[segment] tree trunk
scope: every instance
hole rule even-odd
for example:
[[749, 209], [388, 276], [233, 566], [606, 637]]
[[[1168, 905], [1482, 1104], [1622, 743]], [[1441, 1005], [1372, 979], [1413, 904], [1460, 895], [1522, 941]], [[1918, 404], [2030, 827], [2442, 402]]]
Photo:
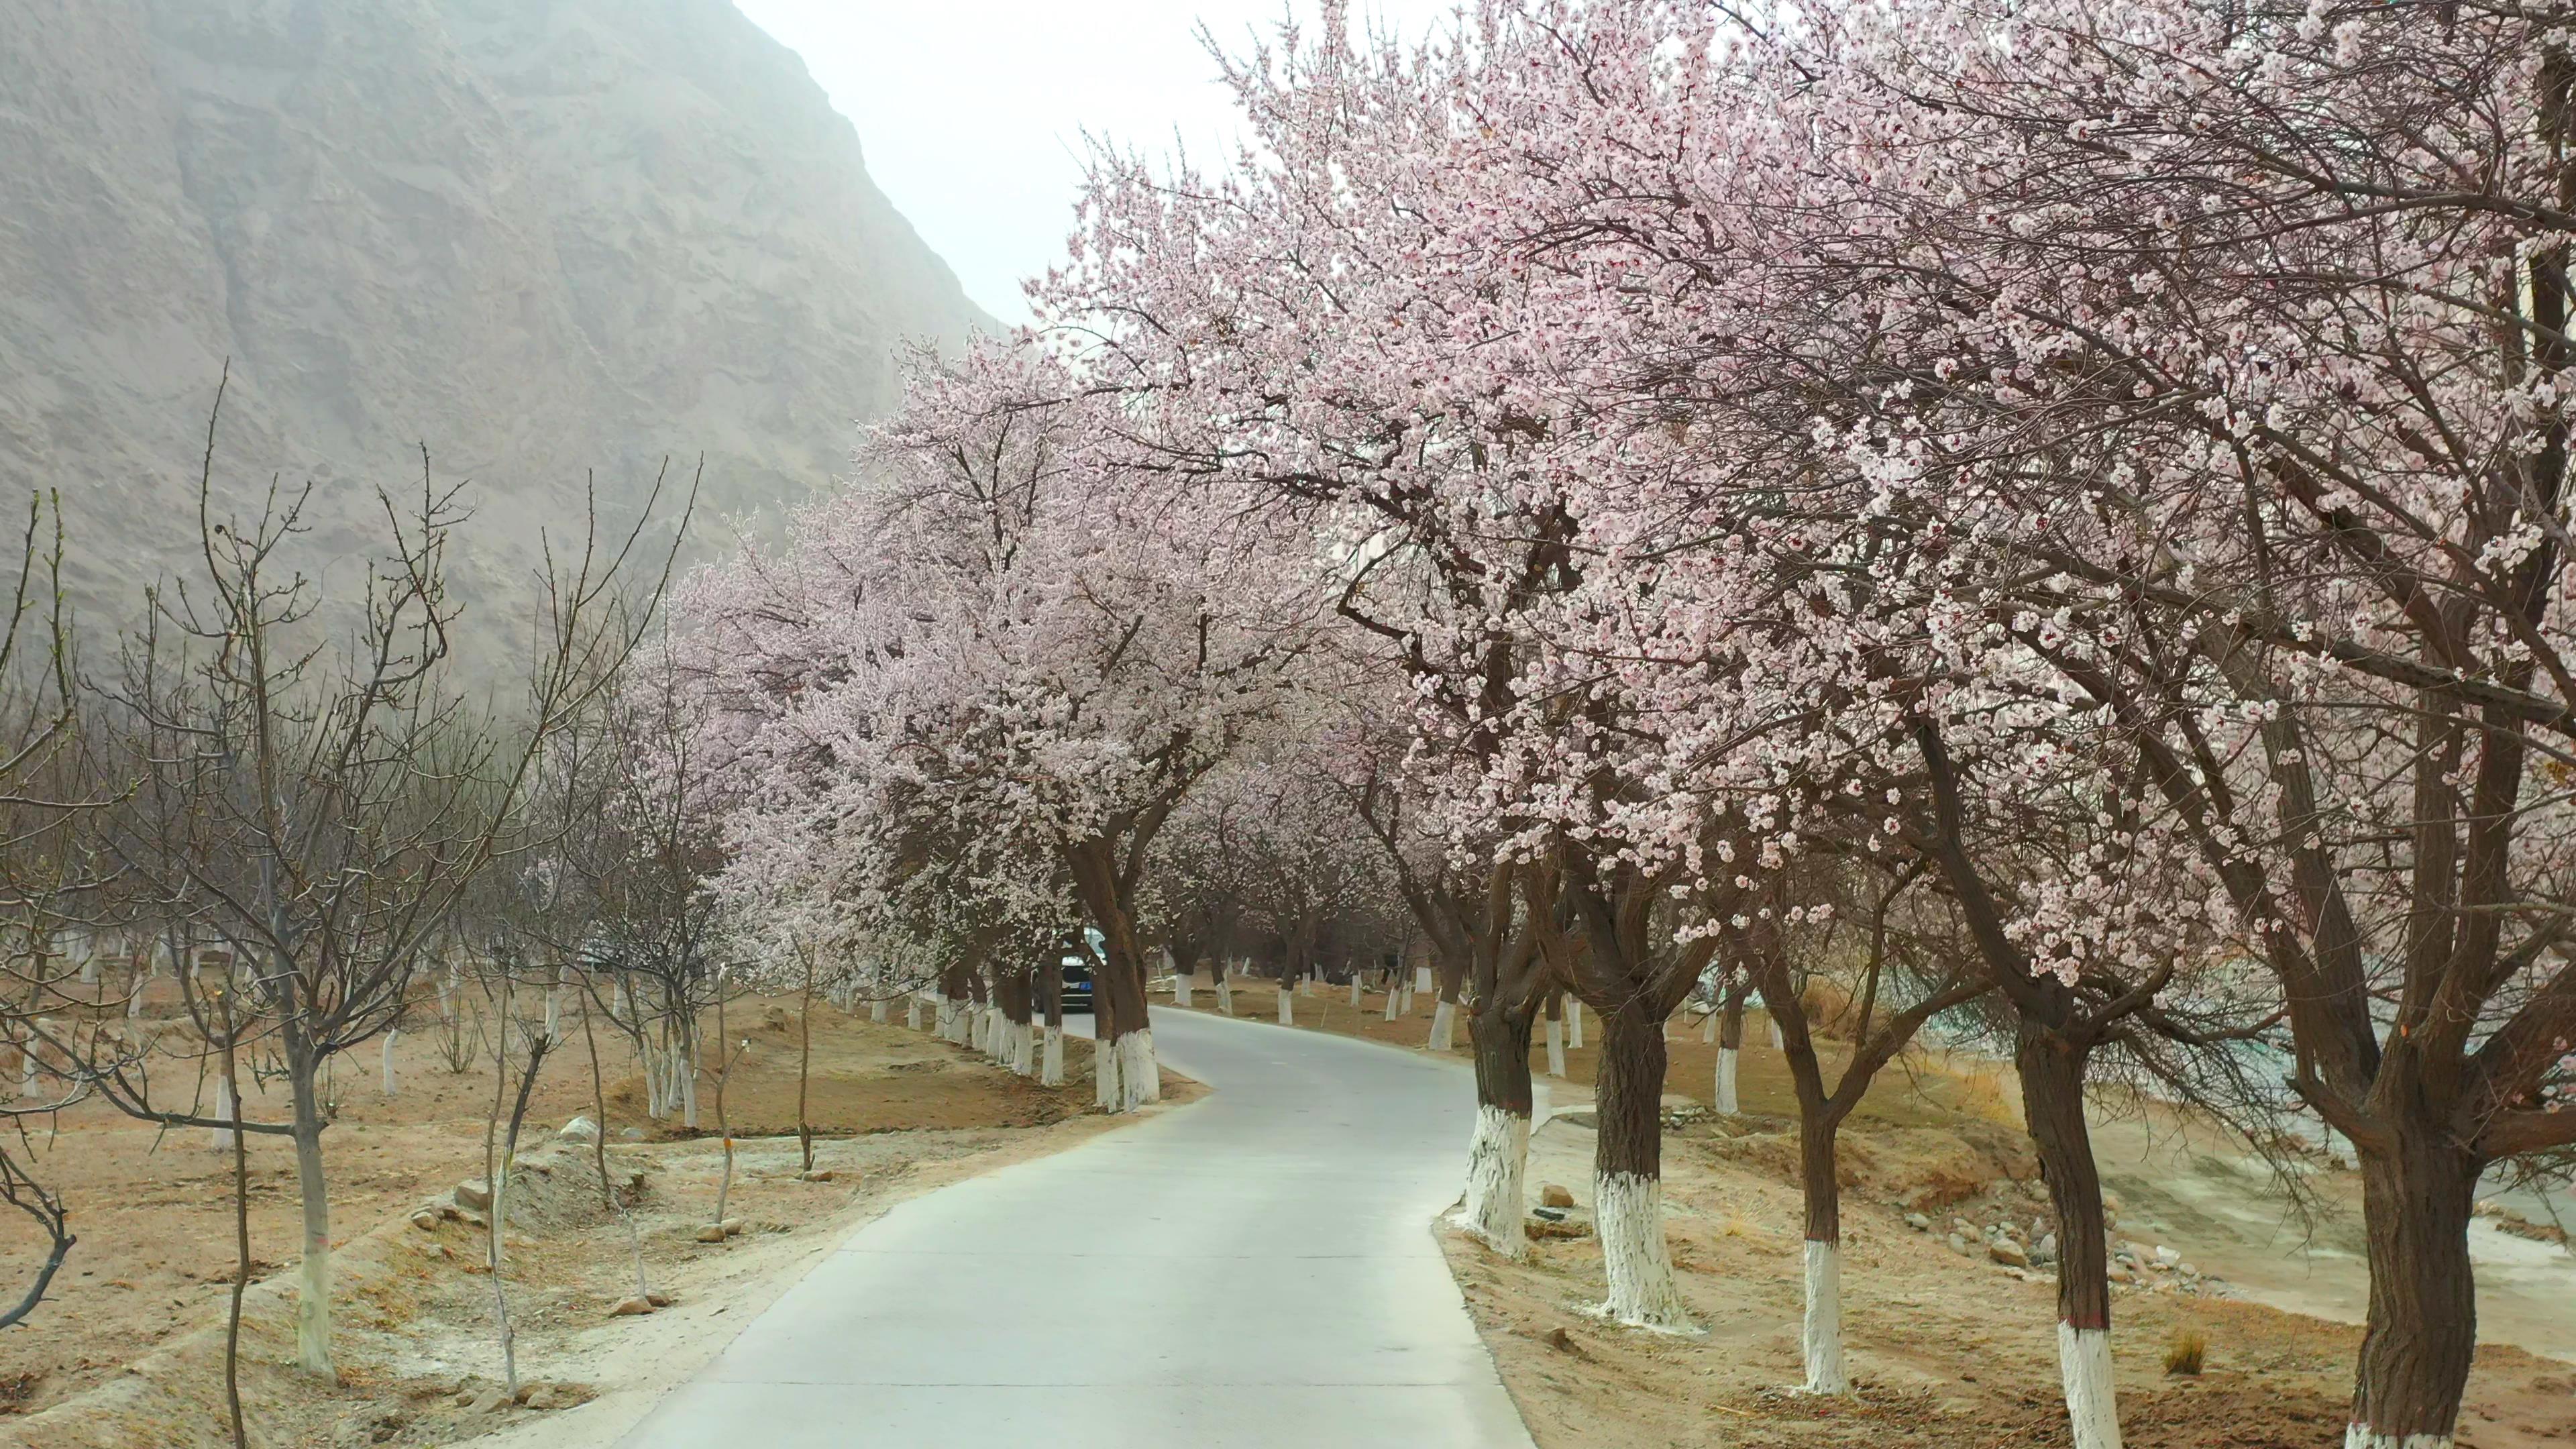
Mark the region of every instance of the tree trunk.
[[1743, 1031], [1743, 990], [1739, 987], [1725, 990], [1719, 1020], [1718, 1047], [1713, 1088], [1713, 1108], [1718, 1115], [1732, 1117], [1740, 1112], [1737, 1090], [1738, 1065]]
[[2448, 1449], [2475, 1349], [2475, 1284], [2466, 1240], [2480, 1164], [2435, 1122], [2399, 1123], [2389, 1147], [2360, 1151], [2370, 1288], [2367, 1325], [2359, 1362], [2346, 1449]]
[[810, 1174], [814, 1169], [813, 1139], [809, 1115], [810, 1047], [810, 1025], [814, 987], [814, 962], [809, 951], [805, 958], [805, 969], [799, 1015], [799, 1036], [800, 1046], [797, 1103], [797, 1126], [802, 1172]]
[[1604, 1316], [1625, 1325], [1684, 1332], [1696, 1329], [1678, 1292], [1662, 1222], [1660, 1182], [1661, 1095], [1668, 1058], [1661, 1017], [1647, 1001], [1631, 999], [1605, 1015], [1596, 1082], [1597, 1125], [1595, 1214], [1608, 1280], [1608, 1298], [1598, 1311]]
[[1545, 1021], [1546, 1073], [1552, 1079], [1564, 1079], [1566, 1072], [1563, 1013], [1563, 996], [1552, 992], [1547, 999]]
[[1076, 889], [1103, 938], [1104, 956], [1094, 982], [1096, 1057], [1103, 1109], [1123, 1113], [1160, 1100], [1159, 1067], [1154, 1053], [1143, 966], [1128, 902], [1123, 896], [1109, 842], [1094, 838], [1066, 851]]
[[1279, 1025], [1286, 1026], [1294, 1026], [1293, 996], [1290, 978], [1284, 972], [1278, 984], [1278, 994], [1276, 1004], [1276, 1018]]
[[[241, 1116], [232, 1075], [228, 1074], [217, 1081], [216, 1117], [228, 1121], [239, 1121]], [[216, 1151], [232, 1150], [239, 1134], [235, 1128], [219, 1126], [210, 1130], [210, 1144]]]
[[[243, 1303], [252, 1268], [247, 1197], [248, 1177], [246, 1143], [236, 1108], [231, 1113], [232, 1184], [234, 1197], [235, 1267], [228, 1296], [224, 1365], [228, 1428], [234, 1449], [250, 1449], [239, 1388], [240, 1333]], [[232, 994], [228, 989], [222, 1000], [223, 1046], [222, 1061], [224, 1097], [238, 1103], [236, 1032], [231, 1013]]]
[[1567, 1041], [1569, 1049], [1581, 1049], [1585, 1046], [1584, 1005], [1580, 999], [1569, 996], [1566, 1001]]
[[307, 1372], [337, 1379], [331, 1353], [330, 1252], [328, 1185], [322, 1155], [323, 1118], [316, 1090], [317, 1066], [300, 1040], [290, 1036], [286, 1052], [293, 1110], [293, 1135], [301, 1202], [302, 1238], [296, 1310], [297, 1366]]
[[2107, 1246], [2100, 1182], [2084, 1113], [2084, 1084], [2090, 1047], [2024, 1017], [2018, 1033], [2015, 1062], [2021, 1078], [2026, 1120], [2055, 1209], [2059, 1235], [2058, 1282], [2061, 1379], [2071, 1423], [2074, 1449], [2120, 1449], [2121, 1441], [2111, 1368]]
[[399, 1029], [388, 1029], [382, 1044], [382, 1093], [388, 1100], [397, 1096], [397, 1080], [395, 1062], [395, 1045], [400, 1034]]
[[1039, 1083], [1047, 1087], [1060, 1087], [1063, 1082], [1063, 974], [1060, 962], [1051, 956], [1040, 981], [1044, 1004], [1045, 1038], [1040, 1066]]
[[694, 1020], [683, 1017], [677, 1064], [679, 1076], [679, 1092], [684, 1128], [695, 1132], [699, 1127], [699, 1109], [697, 1088], [698, 1072], [697, 1045]]
[[1462, 960], [1435, 959], [1435, 976], [1438, 994], [1430, 1037], [1430, 1049], [1441, 1052], [1454, 1051], [1454, 1038], [1458, 1004], [1463, 990], [1468, 963]]
[[1527, 1013], [1513, 1014], [1495, 1000], [1471, 1017], [1478, 1111], [1470, 1147], [1467, 1186], [1457, 1223], [1496, 1251], [1516, 1259], [1526, 1256], [1524, 1180], [1533, 1101], [1529, 1064], [1531, 1024]]
[[1806, 1388], [1810, 1393], [1832, 1395], [1849, 1393], [1850, 1385], [1843, 1352], [1839, 1286], [1840, 1270], [1839, 1191], [1836, 1142], [1839, 1119], [1819, 1104], [1801, 1116], [1801, 1172], [1805, 1219], [1805, 1306], [1803, 1334]]

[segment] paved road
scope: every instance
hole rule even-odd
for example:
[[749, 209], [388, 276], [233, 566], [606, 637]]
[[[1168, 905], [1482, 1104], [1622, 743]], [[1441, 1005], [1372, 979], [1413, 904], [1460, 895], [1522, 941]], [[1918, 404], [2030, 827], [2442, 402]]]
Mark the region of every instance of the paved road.
[[1162, 1449], [1527, 1449], [1531, 1442], [1470, 1322], [1427, 1224], [1457, 1194], [1473, 1104], [1463, 1069], [1341, 1038], [1165, 1010], [1154, 1022], [1164, 1060], [1215, 1088], [1211, 1098], [1050, 1157], [986, 1174], [903, 1204], [854, 1234], [621, 1442], [632, 1449], [900, 1446]]

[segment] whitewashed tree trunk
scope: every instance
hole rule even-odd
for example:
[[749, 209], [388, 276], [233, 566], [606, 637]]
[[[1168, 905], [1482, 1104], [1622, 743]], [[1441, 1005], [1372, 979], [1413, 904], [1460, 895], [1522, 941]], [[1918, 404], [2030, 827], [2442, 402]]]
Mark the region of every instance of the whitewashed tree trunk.
[[918, 993], [907, 994], [906, 1003], [906, 1022], [907, 1028], [916, 1032], [922, 1029], [922, 1002]]
[[1454, 1047], [1455, 1023], [1455, 1004], [1447, 999], [1436, 1003], [1429, 1039], [1430, 1049], [1441, 1052], [1451, 1051]]
[[683, 1038], [678, 1065], [681, 1076], [681, 1104], [684, 1127], [692, 1132], [699, 1128], [699, 1108], [697, 1087], [698, 1067], [695, 1040]]
[[[228, 1121], [237, 1115], [230, 1080], [218, 1078], [216, 1082], [215, 1116]], [[229, 1152], [234, 1146], [234, 1131], [228, 1127], [218, 1127], [210, 1130], [210, 1146], [216, 1150]]]
[[1095, 1105], [1102, 1111], [1115, 1113], [1122, 1110], [1123, 1093], [1120, 1078], [1120, 1063], [1118, 1055], [1107, 1042], [1095, 1041], [1093, 1056], [1095, 1079]]
[[869, 1014], [871, 1023], [879, 1025], [887, 1024], [889, 1019], [889, 1003], [881, 997], [870, 1002]]
[[1278, 994], [1276, 1011], [1278, 1024], [1285, 1026], [1293, 1025], [1293, 993], [1284, 983]]
[[1416, 992], [1434, 990], [1433, 972], [1429, 966], [1419, 966], [1415, 968], [1411, 989]]
[[43, 1094], [39, 1079], [40, 1069], [33, 1034], [28, 1034], [19, 1040], [21, 1065], [19, 1097], [23, 1101], [38, 1100]]
[[1116, 1039], [1114, 1055], [1118, 1058], [1120, 1103], [1116, 1111], [1133, 1111], [1144, 1105], [1160, 1101], [1159, 1068], [1150, 1027], [1126, 1033]]
[[1383, 1009], [1383, 1021], [1392, 1022], [1398, 1018], [1398, 1011], [1401, 993], [1396, 982], [1390, 979], [1387, 984], [1386, 998]]
[[1035, 1026], [1030, 1023], [1014, 1023], [1012, 1030], [1014, 1041], [1014, 1057], [1013, 1068], [1016, 1074], [1023, 1077], [1031, 1077], [1036, 1074], [1035, 1045]]
[[1775, 1019], [1770, 1018], [1766, 1010], [1766, 1022], [1770, 1044], [1775, 1051], [1785, 1049], [1781, 1031]]
[[400, 1034], [399, 1029], [389, 1029], [383, 1040], [381, 1056], [382, 1078], [382, 1093], [389, 1100], [397, 1095], [397, 1080], [395, 1064], [395, 1047]]
[[1569, 997], [1566, 1004], [1567, 1038], [1569, 1049], [1581, 1049], [1584, 1045], [1584, 1008], [1581, 1002]]
[[1355, 971], [1350, 982], [1349, 992], [1350, 1004], [1353, 1008], [1359, 1008], [1362, 1004], [1362, 987], [1360, 978]]
[[1675, 1332], [1697, 1331], [1677, 1288], [1662, 1219], [1660, 1179], [1625, 1172], [1595, 1175], [1595, 1224], [1603, 1253], [1609, 1292], [1598, 1312], [1603, 1317], [1628, 1326]]
[[1045, 1037], [1040, 1076], [1041, 1086], [1057, 1087], [1062, 1085], [1064, 1077], [1063, 1054], [1063, 1034], [1060, 1027], [1049, 1026], [1044, 1029]]
[[545, 1000], [544, 1015], [544, 1027], [545, 1039], [550, 1043], [561, 1041], [560, 985], [549, 987]]
[[1173, 979], [1173, 994], [1175, 1006], [1186, 1009], [1191, 1006], [1192, 984], [1191, 973], [1176, 970]]
[[1737, 1089], [1738, 1049], [1721, 1047], [1717, 1054], [1714, 1076], [1713, 1109], [1720, 1116], [1733, 1116], [1739, 1113]]
[[[2058, 1327], [2062, 1385], [2071, 1420], [2073, 1449], [2121, 1449], [2122, 1439], [2117, 1414], [2108, 1331], [2101, 1329], [2078, 1329], [2062, 1321]], [[2404, 1440], [2376, 1435], [2370, 1449], [2447, 1449], [2447, 1436], [2437, 1444], [2434, 1436], [2407, 1436]]]
[[1714, 1044], [1717, 1040], [1721, 1012], [1714, 1008], [1703, 1017], [1701, 1038], [1702, 1044]]
[[1525, 1212], [1524, 1185], [1530, 1118], [1493, 1105], [1480, 1105], [1471, 1139], [1466, 1191], [1454, 1222], [1491, 1248], [1515, 1260], [1526, 1256], [1528, 1249], [1523, 1223]]
[[1838, 1244], [1809, 1240], [1804, 1242], [1805, 1308], [1802, 1333], [1807, 1392], [1824, 1395], [1841, 1395], [1851, 1391], [1842, 1345], [1840, 1301], [1840, 1265]]
[[1221, 1013], [1230, 1017], [1234, 1014], [1234, 1007], [1231, 986], [1232, 977], [1230, 969], [1221, 970], [1215, 985], [1218, 1007]]
[[1546, 1044], [1547, 1076], [1562, 1079], [1565, 1075], [1565, 1048], [1563, 1038], [1563, 1022], [1557, 1018], [1549, 1018], [1546, 1022], [1545, 1040]]

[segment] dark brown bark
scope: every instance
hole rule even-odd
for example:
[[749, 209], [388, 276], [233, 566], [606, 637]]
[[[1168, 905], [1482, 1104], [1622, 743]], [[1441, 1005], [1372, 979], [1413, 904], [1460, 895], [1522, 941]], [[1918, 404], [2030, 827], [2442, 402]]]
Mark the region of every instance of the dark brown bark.
[[1025, 964], [1005, 968], [996, 975], [995, 996], [1005, 1020], [1015, 1025], [1029, 1025], [1033, 1019], [1031, 970]]
[[1095, 1036], [1104, 1045], [1150, 1026], [1141, 951], [1112, 848], [1107, 839], [1094, 839], [1064, 850], [1077, 893], [1104, 941], [1103, 958], [1095, 975]]
[[1742, 1044], [1744, 1004], [1749, 993], [1749, 976], [1739, 976], [1724, 988], [1722, 1011], [1717, 1044], [1724, 1050], [1739, 1050]]
[[2400, 1130], [2384, 1149], [2360, 1152], [2371, 1281], [2367, 1325], [2359, 1361], [2351, 1421], [2386, 1439], [2403, 1443], [2409, 1435], [2452, 1435], [2475, 1348], [2475, 1284], [2466, 1240], [2480, 1163], [2432, 1124], [2419, 1124], [2415, 1130]]
[[1525, 1119], [1533, 1113], [1533, 1089], [1529, 1058], [1532, 1041], [1532, 1013], [1510, 1010], [1498, 999], [1489, 1001], [1469, 1016], [1469, 1031], [1473, 1047], [1478, 1106], [1491, 1106]]
[[1661, 1013], [1644, 1001], [1633, 999], [1601, 1013], [1602, 1039], [1596, 1077], [1596, 1171], [1605, 1178], [1623, 1173], [1650, 1179], [1660, 1178], [1661, 1103], [1668, 1058]]
[[1804, 1235], [1807, 1241], [1838, 1245], [1840, 1236], [1837, 1137], [1841, 1116], [1828, 1110], [1802, 1112], [1800, 1126], [1801, 1183], [1804, 1207]]
[[2057, 1219], [2059, 1307], [2062, 1321], [2075, 1329], [2109, 1329], [2106, 1234], [2100, 1181], [2084, 1111], [2084, 1086], [2090, 1047], [2024, 1017], [2017, 1035], [2016, 1058], [2029, 1134], [2036, 1148]]

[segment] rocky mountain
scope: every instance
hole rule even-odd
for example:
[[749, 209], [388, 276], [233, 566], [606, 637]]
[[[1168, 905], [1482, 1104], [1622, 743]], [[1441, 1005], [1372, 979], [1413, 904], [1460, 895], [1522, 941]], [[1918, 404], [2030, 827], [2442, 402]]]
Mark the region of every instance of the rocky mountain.
[[218, 375], [232, 369], [214, 449], [218, 490], [239, 504], [280, 482], [315, 485], [303, 547], [329, 587], [345, 593], [383, 530], [376, 488], [420, 489], [423, 447], [441, 485], [468, 478], [475, 517], [451, 552], [453, 580], [487, 632], [523, 610], [540, 529], [578, 528], [589, 477], [609, 518], [627, 520], [666, 456], [684, 481], [704, 455], [703, 540], [735, 513], [777, 509], [846, 468], [855, 424], [898, 399], [898, 353], [914, 338], [950, 345], [988, 321], [868, 177], [858, 138], [793, 55], [722, 0], [0, 0], [0, 485], [60, 489], [73, 533], [74, 594], [93, 615], [129, 614], [140, 585], [194, 555], [194, 488]]

